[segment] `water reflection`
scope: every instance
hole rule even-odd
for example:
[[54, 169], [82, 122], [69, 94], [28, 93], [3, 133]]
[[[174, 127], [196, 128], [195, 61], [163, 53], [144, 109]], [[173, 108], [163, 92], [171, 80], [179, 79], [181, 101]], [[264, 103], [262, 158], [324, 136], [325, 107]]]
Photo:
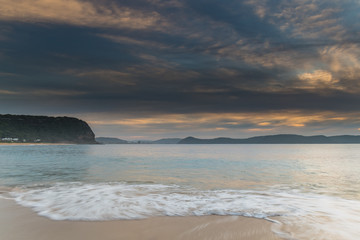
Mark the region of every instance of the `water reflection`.
[[90, 164], [86, 159], [87, 151], [89, 146], [61, 145], [39, 145], [37, 146], [0, 146], [0, 178], [3, 185], [40, 184], [46, 182], [73, 181], [81, 181], [84, 176], [85, 175]]

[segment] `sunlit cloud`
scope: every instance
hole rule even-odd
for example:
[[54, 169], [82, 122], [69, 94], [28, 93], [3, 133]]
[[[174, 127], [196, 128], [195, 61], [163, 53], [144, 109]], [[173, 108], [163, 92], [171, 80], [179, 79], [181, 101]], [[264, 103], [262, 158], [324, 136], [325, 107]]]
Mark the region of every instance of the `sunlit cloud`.
[[271, 122], [262, 122], [257, 124], [260, 126], [267, 126], [271, 125]]
[[335, 79], [334, 78], [330, 72], [322, 70], [315, 70], [314, 72], [299, 74], [298, 76], [301, 81], [299, 87], [299, 88], [310, 89], [328, 88], [331, 89], [343, 89], [343, 87], [339, 85], [339, 80]]
[[[182, 125], [186, 127], [213, 126], [212, 130], [222, 130], [232, 128], [239, 126], [239, 128], [246, 128], [249, 124], [254, 127], [247, 129], [263, 129], [268, 131], [275, 127], [280, 127], [284, 126], [289, 127], [303, 127], [314, 122], [321, 122], [330, 121], [339, 122], [355, 117], [351, 116], [338, 117], [336, 113], [331, 112], [311, 113], [306, 113], [294, 111], [295, 112], [253, 113], [242, 113], [237, 114], [233, 113], [215, 114], [208, 113], [200, 114], [164, 114], [143, 118], [140, 117], [136, 118], [123, 118], [120, 120], [112, 119], [114, 120], [102, 120], [88, 121], [92, 124], [97, 125], [119, 125], [135, 127], [142, 127], [158, 125], [161, 126], [165, 124], [173, 124], [181, 127]], [[262, 128], [256, 128], [256, 126], [264, 127]]]
[[341, 80], [341, 84], [343, 84], [347, 91], [354, 92], [359, 91], [360, 87], [359, 79], [360, 75], [360, 61], [359, 57], [360, 53], [360, 46], [356, 44], [347, 44], [340, 46], [335, 46], [324, 48], [321, 52], [323, 62], [328, 64], [330, 70], [333, 74], [337, 78]]
[[227, 128], [219, 127], [217, 127], [213, 130], [220, 131], [227, 130]]
[[[300, 133], [309, 135], [313, 135], [317, 132], [325, 135], [324, 127], [328, 128], [328, 132], [331, 133], [332, 128], [338, 124], [342, 124], [345, 122], [353, 122], [360, 118], [360, 114], [350, 114], [339, 117], [336, 112], [326, 112], [310, 113], [294, 111], [292, 112], [249, 113], [235, 114], [226, 113], [222, 114], [165, 114], [134, 118], [122, 116], [117, 119], [101, 119], [89, 122], [94, 129], [99, 129], [108, 127], [115, 129], [117, 128], [122, 131], [124, 135], [132, 136], [136, 132], [145, 134], [163, 136], [180, 136], [185, 137], [188, 135], [209, 136], [207, 137], [226, 136], [238, 137], [252, 136], [252, 134], [273, 134], [281, 132], [290, 133]], [[92, 115], [92, 119], [97, 118]]]
[[265, 132], [275, 130], [273, 128], [267, 129], [269, 128], [249, 128], [251, 129], [247, 129], [246, 131], [251, 132]]
[[[275, 23], [278, 23], [281, 19], [280, 28], [283, 31], [290, 31], [293, 37], [300, 37], [309, 39], [313, 39], [325, 36], [332, 39], [341, 39], [344, 33], [344, 29], [340, 24], [339, 17], [339, 13], [343, 11], [337, 3], [337, 1], [328, 1], [325, 6], [321, 0], [292, 0], [290, 1], [277, 1], [276, 3], [278, 11], [267, 11], [270, 19]], [[255, 11], [260, 11], [261, 7], [254, 5]], [[254, 0], [249, 3], [256, 4], [260, 1]]]
[[266, 1], [256, 0], [246, 0], [245, 3], [254, 7], [254, 10], [257, 16], [261, 17], [259, 18], [264, 18], [266, 15], [268, 11], [267, 7], [266, 6]]
[[24, 0], [16, 0], [10, 1], [4, 0], [0, 0], [1, 9], [0, 10], [0, 20], [7, 21], [13, 21], [35, 23], [53, 23], [68, 24], [80, 26], [97, 27], [125, 28], [136, 29], [144, 29], [150, 27], [156, 28], [160, 26], [160, 16], [158, 13], [150, 11], [146, 12], [126, 7], [120, 7], [114, 3], [110, 5], [95, 4], [91, 1], [69, 0], [36, 0], [32, 1]]
[[338, 46], [334, 46], [326, 48], [321, 52], [323, 59], [330, 64], [331, 70], [335, 72], [346, 71], [354, 69], [358, 70], [360, 67], [360, 59], [358, 58], [360, 51], [360, 47], [356, 44], [347, 44], [349, 45]]

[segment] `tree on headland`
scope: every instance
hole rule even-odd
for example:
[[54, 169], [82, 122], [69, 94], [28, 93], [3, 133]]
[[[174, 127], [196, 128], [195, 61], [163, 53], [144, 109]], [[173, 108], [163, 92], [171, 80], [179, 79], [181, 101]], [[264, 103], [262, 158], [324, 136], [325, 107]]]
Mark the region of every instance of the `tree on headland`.
[[76, 118], [68, 117], [54, 117], [40, 116], [18, 115], [13, 115], [8, 114], [4, 115], [0, 115], [0, 141], [6, 142], [11, 141], [26, 142], [67, 143], [95, 143], [95, 135], [87, 123]]

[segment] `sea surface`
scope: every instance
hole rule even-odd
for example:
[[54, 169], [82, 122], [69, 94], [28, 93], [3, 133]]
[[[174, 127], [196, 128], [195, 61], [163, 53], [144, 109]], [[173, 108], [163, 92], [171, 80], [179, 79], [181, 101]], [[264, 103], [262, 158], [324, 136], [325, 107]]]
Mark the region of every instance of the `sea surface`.
[[230, 215], [262, 218], [273, 222], [273, 231], [286, 239], [316, 239], [349, 240], [360, 239], [360, 145], [352, 144], [297, 144], [197, 145], [52, 145], [0, 146], [0, 197], [13, 199], [21, 205], [31, 208], [40, 215], [56, 220], [73, 220], [102, 221], [118, 219], [139, 219], [157, 216], [179, 216]]

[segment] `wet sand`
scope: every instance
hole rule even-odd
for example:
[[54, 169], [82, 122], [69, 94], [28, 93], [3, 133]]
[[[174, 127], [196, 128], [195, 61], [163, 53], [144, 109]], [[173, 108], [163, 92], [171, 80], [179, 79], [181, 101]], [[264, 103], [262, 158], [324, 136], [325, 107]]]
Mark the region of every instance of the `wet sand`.
[[81, 239], [94, 240], [168, 240], [172, 239], [181, 240], [213, 240], [217, 239], [222, 240], [230, 239], [253, 240], [280, 240], [271, 230], [272, 223], [265, 220], [250, 218], [231, 216], [180, 217], [158, 217], [141, 220], [127, 220], [95, 222], [77, 221], [54, 221], [37, 215], [32, 210], [18, 205], [13, 200], [0, 199], [0, 239], [9, 240], [70, 240], [77, 240]]

